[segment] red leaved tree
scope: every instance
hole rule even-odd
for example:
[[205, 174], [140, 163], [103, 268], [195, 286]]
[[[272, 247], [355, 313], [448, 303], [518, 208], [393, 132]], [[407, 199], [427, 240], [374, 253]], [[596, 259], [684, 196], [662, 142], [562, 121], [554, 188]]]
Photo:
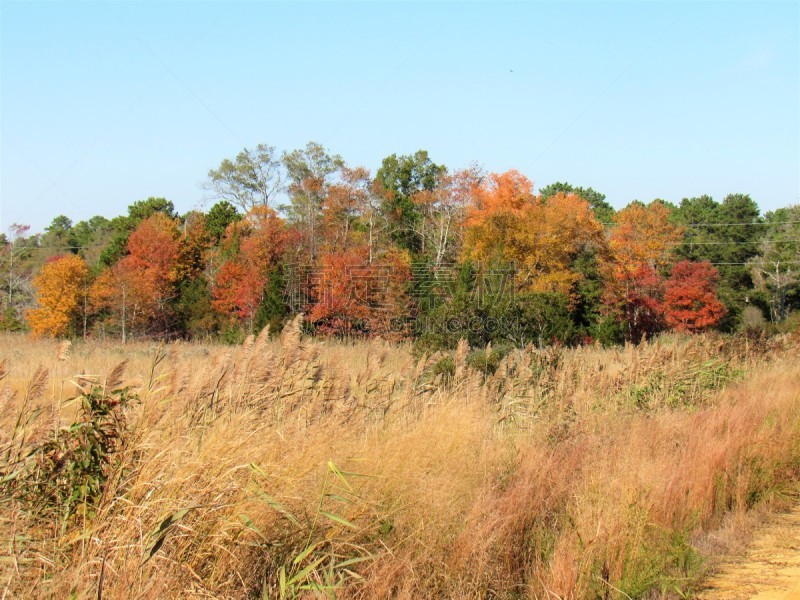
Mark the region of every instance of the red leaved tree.
[[143, 221], [131, 234], [128, 241], [129, 255], [122, 259], [128, 262], [126, 268], [135, 274], [135, 278], [147, 282], [150, 297], [143, 300], [150, 315], [150, 322], [146, 325], [152, 333], [165, 333], [169, 332], [172, 315], [171, 303], [177, 295], [177, 284], [180, 271], [180, 259], [181, 250], [180, 233], [176, 221], [162, 213], [158, 212]]
[[263, 206], [257, 206], [248, 213], [243, 221], [230, 224], [222, 244], [229, 256], [221, 265], [215, 276], [212, 292], [214, 309], [223, 315], [242, 322], [248, 322], [251, 328], [257, 310], [264, 296], [265, 287], [269, 280], [270, 274], [281, 262], [287, 249], [291, 246], [295, 234], [275, 211]]
[[615, 271], [606, 282], [604, 293], [604, 301], [607, 311], [623, 328], [625, 339], [636, 343], [664, 329], [664, 323], [662, 298], [664, 286], [663, 280], [651, 266], [641, 263], [636, 268], [624, 271]]
[[252, 320], [258, 308], [266, 281], [263, 277], [256, 275], [249, 270], [245, 262], [236, 260], [229, 260], [222, 265], [217, 274], [214, 285], [212, 305], [216, 311], [224, 315], [230, 315], [241, 321], [248, 321]]
[[357, 332], [361, 333], [367, 329], [367, 319], [370, 313], [369, 288], [371, 284], [371, 267], [368, 261], [368, 256], [364, 249], [353, 249], [340, 252], [325, 253], [321, 258], [320, 264], [313, 277], [312, 290], [315, 300], [308, 309], [309, 320], [314, 323], [320, 333], [327, 335], [345, 335]]
[[673, 260], [672, 250], [682, 238], [683, 230], [670, 221], [670, 208], [658, 200], [646, 205], [635, 201], [614, 216], [615, 225], [609, 236], [609, 257], [602, 261], [602, 270], [605, 280], [604, 299], [607, 311], [623, 328], [627, 340], [638, 342], [664, 328], [663, 298], [664, 282], [660, 274]]
[[716, 295], [716, 290], [719, 279], [719, 271], [709, 261], [695, 262], [685, 260], [674, 265], [671, 274], [665, 285], [664, 307], [667, 324], [677, 331], [693, 333], [706, 330], [717, 325], [726, 313], [726, 308]]

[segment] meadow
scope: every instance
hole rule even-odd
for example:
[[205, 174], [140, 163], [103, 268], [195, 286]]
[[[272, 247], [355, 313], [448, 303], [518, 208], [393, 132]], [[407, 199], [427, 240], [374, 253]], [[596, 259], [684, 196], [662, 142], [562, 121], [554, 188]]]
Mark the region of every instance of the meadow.
[[265, 331], [235, 347], [194, 343], [62, 343], [9, 334], [0, 337], [0, 544], [0, 585], [3, 598], [282, 598], [327, 596], [341, 598], [678, 598], [695, 596], [723, 556], [740, 551], [761, 516], [794, 505], [800, 471], [800, 336], [665, 335], [638, 345], [515, 350], [502, 357], [491, 349], [470, 350], [463, 342], [455, 352], [418, 355], [411, 346], [375, 340], [348, 343], [304, 337], [297, 319], [275, 339]]

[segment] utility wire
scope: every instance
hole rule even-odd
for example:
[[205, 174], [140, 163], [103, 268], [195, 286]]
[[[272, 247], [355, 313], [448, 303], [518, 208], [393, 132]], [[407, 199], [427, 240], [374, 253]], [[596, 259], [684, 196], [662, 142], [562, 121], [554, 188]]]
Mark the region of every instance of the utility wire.
[[683, 241], [671, 243], [670, 245], [681, 246], [685, 245], [690, 246], [717, 245], [753, 245], [767, 243], [795, 243], [800, 242], [800, 239], [770, 240], [761, 239], [756, 241], [726, 241], [704, 242]]
[[[683, 224], [677, 223], [677, 225], [684, 227], [716, 227], [739, 226], [775, 226], [787, 224], [800, 224], [800, 220], [795, 220], [793, 221], [765, 222], [750, 222], [728, 223], [691, 223]], [[609, 226], [615, 226], [619, 224], [612, 222], [605, 222], [600, 225]]]
[[[716, 265], [741, 266], [755, 266], [755, 263], [743, 262], [713, 262], [709, 264]], [[789, 261], [779, 260], [781, 261], [767, 261], [772, 265], [778, 264], [782, 265], [789, 264], [800, 264], [800, 261], [795, 260]]]

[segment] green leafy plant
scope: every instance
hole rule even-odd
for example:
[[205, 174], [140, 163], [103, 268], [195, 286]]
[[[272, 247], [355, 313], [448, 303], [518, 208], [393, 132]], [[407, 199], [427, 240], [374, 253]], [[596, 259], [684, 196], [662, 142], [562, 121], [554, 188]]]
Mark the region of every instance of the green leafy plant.
[[22, 440], [16, 454], [17, 460], [7, 463], [0, 479], [0, 490], [4, 497], [17, 500], [26, 511], [34, 516], [45, 518], [59, 517], [63, 530], [75, 514], [90, 518], [94, 514], [113, 471], [119, 464], [118, 457], [125, 445], [126, 424], [125, 407], [135, 398], [127, 387], [115, 387], [114, 382], [120, 381], [124, 363], [115, 369], [106, 385], [83, 381], [82, 393], [66, 403], [79, 403], [78, 418], [71, 425], [58, 431], [53, 438], [28, 448], [22, 448]]

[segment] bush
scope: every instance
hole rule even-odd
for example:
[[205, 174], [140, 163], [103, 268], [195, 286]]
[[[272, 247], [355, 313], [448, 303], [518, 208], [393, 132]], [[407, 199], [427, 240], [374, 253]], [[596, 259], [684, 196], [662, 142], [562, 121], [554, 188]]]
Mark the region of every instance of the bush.
[[54, 438], [35, 446], [30, 450], [16, 447], [16, 460], [9, 461], [9, 471], [0, 474], [0, 490], [5, 497], [17, 500], [25, 511], [33, 516], [46, 519], [57, 518], [65, 525], [73, 515], [92, 516], [102, 498], [111, 474], [118, 465], [118, 456], [125, 445], [126, 423], [124, 409], [133, 398], [127, 387], [108, 391], [99, 385], [93, 385], [74, 400], [80, 403], [79, 418], [67, 428], [60, 430]]
[[574, 342], [577, 330], [570, 314], [567, 298], [561, 294], [537, 293], [503, 299], [493, 298], [473, 299], [465, 297], [454, 298], [451, 302], [439, 306], [418, 321], [418, 347], [427, 351], [455, 348], [461, 338], [466, 339], [471, 348], [481, 348], [491, 343], [496, 347], [522, 347], [532, 344], [541, 347], [553, 344], [570, 344]]
[[477, 371], [487, 374], [494, 374], [503, 358], [513, 349], [512, 345], [506, 343], [486, 349], [476, 349], [469, 353], [466, 360], [468, 366]]

